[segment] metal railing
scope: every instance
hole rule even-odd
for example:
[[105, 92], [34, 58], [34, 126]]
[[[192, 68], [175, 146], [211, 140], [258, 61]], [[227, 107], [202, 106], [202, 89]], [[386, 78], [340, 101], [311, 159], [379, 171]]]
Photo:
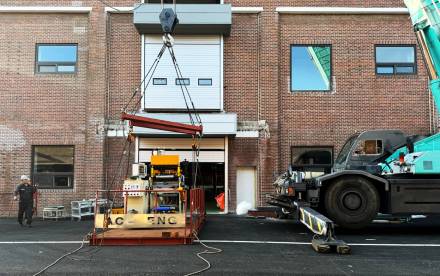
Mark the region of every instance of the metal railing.
[[205, 221], [206, 216], [205, 201], [205, 195], [204, 191], [200, 188], [195, 188], [190, 190], [190, 222], [190, 227], [191, 231], [194, 231], [198, 233], [201, 227]]

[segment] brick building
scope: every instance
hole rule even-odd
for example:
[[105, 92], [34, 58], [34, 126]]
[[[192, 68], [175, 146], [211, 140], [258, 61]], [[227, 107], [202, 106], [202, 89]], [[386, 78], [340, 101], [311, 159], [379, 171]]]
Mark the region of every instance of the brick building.
[[[425, 134], [436, 130], [432, 102], [427, 87], [428, 79], [403, 1], [392, 0], [350, 1], [259, 1], [178, 1], [183, 26], [176, 36], [176, 55], [187, 79], [175, 80], [166, 67], [170, 60], [165, 57], [150, 87], [140, 90], [144, 94], [138, 114], [183, 122], [188, 121], [177, 92], [177, 82], [187, 82], [207, 132], [202, 141], [201, 152], [202, 182], [213, 205], [213, 196], [227, 189], [227, 212], [234, 212], [237, 202], [245, 200], [256, 206], [265, 205], [265, 194], [272, 192], [272, 177], [292, 164], [320, 172], [328, 168], [347, 138], [354, 132], [371, 129], [396, 128], [408, 133]], [[6, 215], [17, 207], [10, 202], [11, 192], [22, 174], [31, 174], [40, 187], [39, 206], [62, 204], [69, 207], [69, 201], [92, 197], [97, 189], [117, 186], [125, 174], [128, 162], [147, 162], [153, 151], [159, 148], [189, 159], [191, 139], [174, 134], [138, 129], [136, 143], [121, 157], [127, 129], [118, 122], [119, 114], [142, 79], [158, 50], [157, 23], [138, 20], [149, 11], [157, 12], [160, 7], [157, 1], [150, 1], [133, 11], [136, 0], [105, 0], [115, 9], [93, 0], [1, 0], [0, 8], [0, 113], [0, 215]], [[200, 13], [218, 11], [222, 27], [212, 28], [201, 21], [190, 26], [192, 18], [185, 17], [185, 11]]]

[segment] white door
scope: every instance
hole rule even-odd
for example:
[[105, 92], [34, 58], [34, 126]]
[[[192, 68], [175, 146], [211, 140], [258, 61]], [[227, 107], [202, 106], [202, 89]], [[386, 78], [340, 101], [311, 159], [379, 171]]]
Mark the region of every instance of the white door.
[[256, 208], [256, 169], [253, 167], [237, 167], [237, 184], [236, 182], [237, 189], [237, 205], [244, 201], [245, 201], [251, 204], [252, 208]]
[[[155, 72], [152, 80], [145, 92], [145, 108], [148, 110], [167, 110], [171, 111], [180, 110], [186, 110], [186, 106], [179, 83], [184, 82], [187, 86], [187, 88], [196, 109], [201, 110], [221, 110], [222, 106], [222, 100], [221, 89], [223, 81], [222, 79], [221, 64], [221, 36], [205, 35], [207, 36], [176, 35], [173, 48], [184, 80], [177, 80], [176, 72], [172, 60], [168, 51], [165, 52]], [[147, 72], [155, 60], [159, 52], [163, 45], [162, 36], [158, 35], [145, 35], [144, 71]], [[188, 105], [192, 104], [188, 101]]]

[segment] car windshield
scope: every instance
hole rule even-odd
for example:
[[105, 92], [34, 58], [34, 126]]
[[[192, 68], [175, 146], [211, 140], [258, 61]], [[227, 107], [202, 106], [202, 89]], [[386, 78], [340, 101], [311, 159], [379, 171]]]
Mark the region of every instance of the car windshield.
[[352, 148], [354, 142], [358, 136], [359, 135], [355, 135], [351, 137], [350, 137], [345, 144], [339, 154], [335, 161], [335, 163], [340, 164], [346, 160], [351, 148]]

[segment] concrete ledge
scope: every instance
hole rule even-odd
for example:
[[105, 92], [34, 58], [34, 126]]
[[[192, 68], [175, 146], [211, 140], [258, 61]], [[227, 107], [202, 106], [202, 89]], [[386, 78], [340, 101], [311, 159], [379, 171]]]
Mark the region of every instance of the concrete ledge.
[[[232, 7], [232, 13], [241, 14], [253, 14], [260, 13], [264, 11], [263, 7]], [[109, 7], [105, 7], [105, 12], [112, 13], [132, 13], [135, 7], [115, 7], [113, 8]]]
[[276, 12], [283, 14], [409, 14], [408, 9], [403, 7], [389, 8], [366, 8], [358, 7], [360, 8], [354, 7], [277, 7]]
[[80, 7], [58, 6], [60, 7], [52, 6], [0, 6], [0, 13], [89, 13], [92, 11], [92, 7]]

